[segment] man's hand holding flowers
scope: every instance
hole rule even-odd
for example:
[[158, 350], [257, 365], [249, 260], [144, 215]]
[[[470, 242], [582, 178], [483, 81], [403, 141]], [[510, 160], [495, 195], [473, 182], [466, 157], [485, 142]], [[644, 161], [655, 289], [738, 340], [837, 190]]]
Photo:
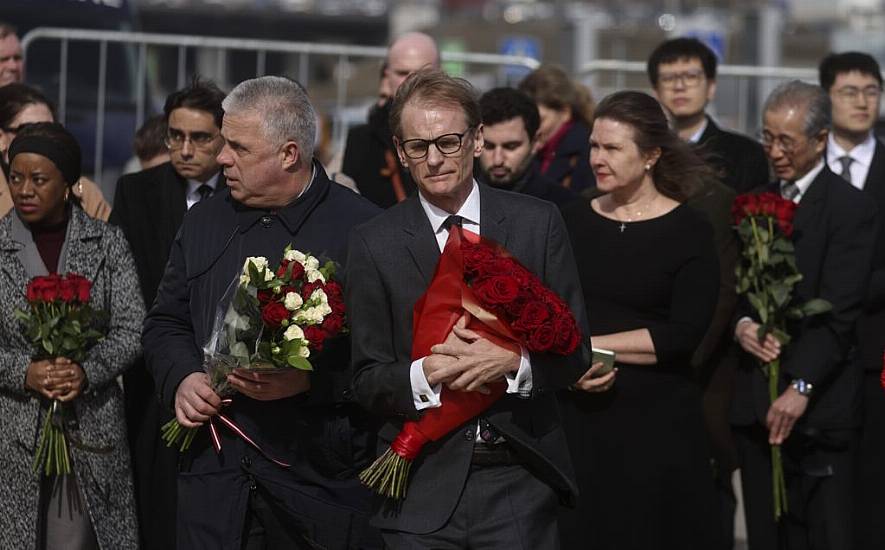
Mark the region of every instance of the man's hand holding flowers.
[[177, 421], [185, 428], [197, 428], [201, 426], [213, 416], [218, 414], [221, 404], [221, 399], [211, 387], [208, 374], [201, 372], [195, 372], [182, 379], [176, 391], [174, 407]]
[[[517, 373], [521, 363], [521, 356], [509, 349], [498, 345], [465, 327], [469, 321], [469, 314], [465, 313], [452, 330], [446, 341], [431, 348], [432, 354], [424, 362], [425, 374], [430, 385], [443, 383], [452, 391], [478, 391], [482, 393], [489, 393], [486, 384], [501, 379], [508, 373]], [[432, 372], [428, 373], [427, 361], [434, 358], [431, 368]]]

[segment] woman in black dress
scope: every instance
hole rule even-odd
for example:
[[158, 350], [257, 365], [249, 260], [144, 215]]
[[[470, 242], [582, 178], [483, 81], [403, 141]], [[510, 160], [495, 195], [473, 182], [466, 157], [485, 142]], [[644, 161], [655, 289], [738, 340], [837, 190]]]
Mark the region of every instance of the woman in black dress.
[[598, 106], [592, 127], [590, 161], [601, 195], [589, 202], [576, 203], [563, 212], [573, 245], [585, 295], [593, 347], [615, 351], [618, 374], [611, 391], [596, 393], [570, 391], [564, 398], [564, 415], [580, 489], [578, 509], [566, 512], [561, 522], [563, 548], [598, 550], [712, 550], [716, 500], [702, 418], [700, 390], [693, 381], [690, 360], [710, 321], [717, 301], [719, 278], [718, 263], [710, 225], [701, 215], [682, 203], [695, 185], [708, 174], [704, 164], [670, 129], [658, 102], [644, 93], [627, 91], [610, 95]]

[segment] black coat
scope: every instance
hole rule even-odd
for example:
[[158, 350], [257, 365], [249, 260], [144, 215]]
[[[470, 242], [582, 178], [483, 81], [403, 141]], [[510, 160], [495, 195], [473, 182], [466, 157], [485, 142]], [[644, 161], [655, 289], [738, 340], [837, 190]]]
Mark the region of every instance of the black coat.
[[[379, 433], [379, 451], [384, 451], [399, 431], [405, 417], [418, 418], [410, 385], [413, 307], [431, 281], [440, 253], [431, 225], [416, 196], [394, 207], [352, 232], [348, 255], [348, 303], [351, 317], [355, 396], [364, 407], [387, 420]], [[553, 488], [566, 503], [575, 501], [576, 485], [553, 389], [575, 382], [589, 365], [580, 351], [568, 357], [532, 354], [533, 392], [530, 400], [507, 394], [483, 415], [501, 432], [524, 461], [528, 469]], [[549, 202], [480, 185], [481, 234], [503, 245], [508, 251], [569, 303], [585, 335], [587, 331], [582, 293], [568, 237], [559, 210]], [[469, 423], [424, 448], [411, 470], [408, 495], [396, 514], [385, 509], [374, 519], [378, 527], [425, 535], [442, 527], [454, 510], [468, 474], [475, 437], [474, 424]]]
[[748, 192], [769, 182], [769, 170], [766, 156], [760, 144], [756, 141], [740, 134], [723, 130], [708, 116], [708, 124], [698, 143], [699, 151], [714, 168], [724, 183], [733, 189], [739, 194]]
[[554, 158], [542, 175], [562, 186], [570, 189], [577, 193], [596, 185], [596, 181], [590, 166], [589, 157], [589, 144], [590, 128], [584, 123], [580, 121], [575, 121], [557, 145]]
[[[177, 452], [166, 447], [159, 437], [160, 426], [172, 418], [171, 412], [159, 405], [152, 378], [146, 368], [142, 356], [123, 376], [125, 408], [129, 439], [132, 450], [134, 479], [143, 549], [148, 550], [165, 550], [175, 548], [175, 474], [177, 470]], [[187, 180], [178, 174], [171, 163], [167, 162], [149, 169], [121, 177], [117, 184], [113, 208], [109, 222], [120, 227], [131, 246], [145, 304], [149, 308], [153, 302], [168, 259], [169, 251], [187, 210]], [[216, 193], [226, 187], [224, 175], [220, 173]]]
[[[354, 477], [365, 464], [367, 448], [375, 442], [368, 433], [354, 428], [364, 418], [350, 402], [348, 350], [345, 339], [327, 343], [327, 349], [315, 359], [310, 394], [272, 401], [256, 401], [238, 393], [224, 412], [271, 455], [293, 465], [286, 471], [267, 460], [228, 430], [221, 428], [222, 452], [217, 455], [208, 443], [205, 429], [201, 429], [190, 453], [190, 464], [179, 475], [179, 546], [239, 550], [250, 485], [259, 484], [291, 515], [285, 520], [294, 522], [318, 543], [329, 548], [344, 549], [362, 535], [370, 496]], [[181, 379], [202, 369], [202, 347], [210, 337], [217, 304], [248, 256], [264, 256], [275, 266], [287, 246], [344, 264], [347, 231], [374, 216], [379, 209], [351, 191], [330, 181], [318, 163], [314, 163], [316, 176], [307, 192], [281, 211], [268, 211], [246, 207], [232, 198], [228, 190], [192, 207], [175, 239], [155, 303], [145, 321], [143, 340], [148, 367], [155, 379], [162, 402], [171, 408]]]
[[380, 207], [387, 208], [398, 202], [394, 191], [392, 174], [397, 173], [405, 196], [415, 195], [416, 188], [407, 170], [401, 166], [395, 150], [388, 121], [389, 103], [383, 107], [372, 110], [367, 124], [357, 126], [351, 129], [348, 134], [342, 164], [341, 172], [353, 178], [361, 194]]
[[876, 204], [880, 213], [879, 229], [872, 264], [872, 271], [867, 295], [864, 304], [864, 310], [859, 320], [857, 329], [859, 350], [858, 355], [860, 363], [865, 370], [881, 372], [885, 347], [885, 223], [880, 219], [885, 213], [885, 146], [877, 139], [875, 150], [863, 190]]
[[488, 178], [482, 170], [478, 160], [474, 164], [474, 170], [478, 181], [499, 189], [521, 193], [551, 202], [561, 207], [577, 199], [578, 194], [566, 188], [562, 187], [549, 178], [540, 174], [538, 163], [534, 161], [520, 179], [508, 187], [501, 186], [490, 183]]
[[[866, 294], [877, 229], [876, 208], [870, 198], [824, 167], [802, 197], [795, 214], [793, 238], [798, 269], [803, 276], [793, 296], [798, 304], [813, 298], [822, 298], [833, 304], [830, 312], [805, 319], [788, 327], [792, 340], [784, 349], [781, 360], [782, 378], [779, 391], [783, 391], [791, 379], [800, 378], [814, 384], [814, 394], [805, 413], [796, 425], [799, 431], [838, 429], [854, 426], [858, 422], [857, 398], [861, 371], [851, 359], [855, 342], [855, 324], [861, 313]], [[732, 423], [739, 425], [764, 424], [769, 405], [767, 383], [755, 358], [743, 352], [735, 383], [736, 392], [732, 408]], [[755, 319], [755, 314], [745, 304], [744, 312]], [[767, 190], [777, 193], [776, 185]]]

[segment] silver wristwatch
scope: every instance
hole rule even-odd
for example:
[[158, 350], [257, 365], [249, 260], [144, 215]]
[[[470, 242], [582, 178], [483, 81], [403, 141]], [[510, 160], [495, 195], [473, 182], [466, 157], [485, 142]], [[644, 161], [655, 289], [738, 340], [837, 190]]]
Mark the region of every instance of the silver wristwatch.
[[806, 397], [810, 397], [813, 391], [813, 385], [810, 383], [802, 379], [794, 379], [789, 385], [796, 390], [799, 394]]

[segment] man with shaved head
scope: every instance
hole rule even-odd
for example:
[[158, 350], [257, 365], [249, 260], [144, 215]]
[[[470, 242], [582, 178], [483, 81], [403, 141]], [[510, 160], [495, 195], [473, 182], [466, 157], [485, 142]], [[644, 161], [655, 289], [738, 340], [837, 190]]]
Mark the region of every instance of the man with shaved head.
[[397, 161], [389, 124], [390, 99], [405, 79], [411, 74], [423, 68], [438, 68], [440, 63], [438, 48], [433, 38], [423, 33], [411, 32], [401, 36], [390, 45], [379, 85], [379, 98], [386, 98], [370, 110], [367, 124], [354, 127], [348, 135], [341, 171], [354, 179], [361, 194], [383, 208], [389, 207], [414, 194], [416, 189], [410, 174]]

